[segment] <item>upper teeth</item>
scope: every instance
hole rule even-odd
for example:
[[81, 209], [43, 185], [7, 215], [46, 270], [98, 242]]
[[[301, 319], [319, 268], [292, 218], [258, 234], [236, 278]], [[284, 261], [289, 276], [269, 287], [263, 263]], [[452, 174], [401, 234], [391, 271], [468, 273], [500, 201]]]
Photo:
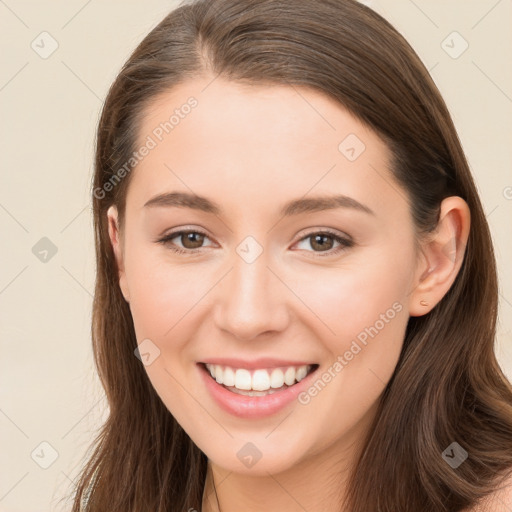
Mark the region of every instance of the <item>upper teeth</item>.
[[236, 369], [226, 366], [206, 364], [207, 369], [209, 370], [211, 375], [218, 383], [227, 386], [232, 386], [242, 390], [251, 390], [264, 391], [273, 388], [279, 388], [286, 384], [289, 386], [301, 381], [307, 374], [313, 365], [305, 365], [298, 367], [288, 367], [284, 369], [278, 368], [268, 369], [257, 369], [252, 372], [246, 369]]

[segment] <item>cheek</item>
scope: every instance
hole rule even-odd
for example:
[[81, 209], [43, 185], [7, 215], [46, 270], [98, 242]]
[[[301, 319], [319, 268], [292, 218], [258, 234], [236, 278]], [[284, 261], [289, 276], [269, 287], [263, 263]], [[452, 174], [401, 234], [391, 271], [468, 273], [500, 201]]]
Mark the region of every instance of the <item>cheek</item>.
[[[401, 255], [391, 249], [387, 255], [381, 250], [378, 255], [365, 259], [359, 258], [356, 266], [337, 269], [303, 280], [300, 293], [308, 299], [307, 304], [323, 322], [316, 332], [323, 333], [322, 340], [330, 355], [323, 373], [319, 374], [319, 380], [303, 399], [304, 403], [311, 404], [310, 414], [331, 422], [334, 415], [337, 419], [336, 423], [341, 430], [348, 429], [373, 406], [393, 374], [400, 355], [409, 316], [406, 306], [409, 278], [408, 268], [412, 260], [405, 250]], [[317, 395], [324, 398], [316, 400]]]
[[207, 291], [207, 284], [196, 271], [191, 271], [192, 267], [173, 265], [159, 251], [139, 249], [134, 247], [126, 264], [127, 281], [130, 291], [130, 307], [138, 340], [144, 337], [161, 341], [167, 338], [179, 338], [174, 334], [187, 324], [187, 316], [193, 314], [193, 309], [200, 304], [201, 298]]
[[[399, 254], [390, 247], [387, 254], [383, 251], [357, 259], [357, 265], [348, 265], [335, 269], [325, 270], [300, 279], [297, 294], [302, 297], [314, 315], [308, 314], [316, 326], [316, 332], [329, 354], [329, 359], [326, 363], [327, 371], [322, 380], [331, 391], [331, 400], [342, 405], [345, 411], [351, 410], [356, 416], [371, 406], [381, 393], [393, 373], [399, 358], [409, 317], [406, 302], [409, 284], [409, 274], [406, 270], [411, 264], [411, 255], [404, 251]], [[322, 402], [318, 401], [315, 407], [320, 407]]]
[[411, 264], [410, 256], [406, 253], [398, 254], [390, 248], [388, 255], [381, 251], [367, 254], [365, 258], [354, 258], [353, 262], [348, 260], [337, 268], [323, 268], [302, 273], [302, 277], [294, 279], [294, 291], [308, 308], [309, 312], [305, 313], [316, 322], [321, 322], [324, 326], [324, 331], [338, 349], [343, 349], [345, 343], [363, 333], [359, 338], [364, 338], [365, 329], [377, 324], [377, 329], [382, 330], [382, 319], [386, 324], [385, 330], [390, 331], [396, 327], [399, 333], [405, 320], [399, 313], [405, 309], [405, 301], [410, 281], [409, 273], [405, 271]]
[[[189, 352], [190, 341], [196, 335], [201, 313], [201, 300], [211, 286], [192, 267], [171, 265], [161, 254], [158, 258], [146, 252], [133, 250], [131, 260], [126, 266], [131, 298], [130, 305], [137, 341], [150, 340], [154, 345], [149, 345], [158, 355], [144, 368], [154, 388], [168, 409], [180, 423], [187, 425], [187, 430], [192, 428], [190, 423], [198, 413], [194, 408], [182, 406], [190, 402], [190, 392], [187, 385], [195, 368], [191, 363], [192, 356]], [[190, 417], [191, 410], [195, 411]]]
[[[307, 268], [295, 265], [281, 269], [280, 273], [284, 281], [289, 283], [297, 298], [288, 303], [288, 307], [296, 309], [298, 321], [309, 325], [325, 340], [331, 339], [332, 348], [338, 352], [345, 352], [354, 338], [363, 341], [371, 335], [366, 331], [375, 325], [380, 330], [390, 333], [394, 329], [401, 332], [405, 320], [386, 322], [395, 318], [398, 306], [404, 310], [409, 273], [403, 271], [411, 265], [411, 255], [404, 251], [397, 253], [396, 248], [389, 246], [378, 250], [368, 251], [361, 257], [349, 258], [337, 267], [316, 266], [305, 264]], [[131, 256], [126, 262], [127, 277], [130, 290], [130, 305], [138, 341], [147, 338], [161, 341], [186, 339], [186, 330], [191, 328], [193, 319], [208, 301], [205, 297], [219, 279], [219, 269], [212, 271], [212, 267], [185, 263], [181, 265], [171, 264], [160, 251], [144, 249], [143, 243], [133, 243], [127, 253]], [[385, 329], [380, 329], [382, 314], [386, 323]]]

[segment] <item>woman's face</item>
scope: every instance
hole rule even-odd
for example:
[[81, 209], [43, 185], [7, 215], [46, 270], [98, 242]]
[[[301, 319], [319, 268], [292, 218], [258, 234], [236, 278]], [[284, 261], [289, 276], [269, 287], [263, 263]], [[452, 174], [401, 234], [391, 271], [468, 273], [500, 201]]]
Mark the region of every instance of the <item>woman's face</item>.
[[[381, 140], [337, 103], [314, 90], [281, 86], [246, 86], [211, 77], [183, 83], [161, 97], [147, 111], [139, 132], [137, 164], [129, 185], [121, 248], [115, 244], [115, 208], [109, 210], [111, 235], [121, 271], [119, 283], [131, 309], [138, 343], [149, 379], [166, 407], [210, 460], [229, 471], [258, 475], [283, 471], [322, 453], [341, 453], [355, 442], [374, 414], [377, 401], [394, 371], [401, 349], [418, 272], [412, 220], [404, 190], [393, 179], [389, 169], [389, 152]], [[214, 381], [205, 368], [205, 363], [217, 363], [222, 370], [215, 378], [237, 388], [279, 389], [285, 379], [290, 383], [304, 376], [289, 367], [317, 368], [298, 383], [264, 396], [245, 396]]]

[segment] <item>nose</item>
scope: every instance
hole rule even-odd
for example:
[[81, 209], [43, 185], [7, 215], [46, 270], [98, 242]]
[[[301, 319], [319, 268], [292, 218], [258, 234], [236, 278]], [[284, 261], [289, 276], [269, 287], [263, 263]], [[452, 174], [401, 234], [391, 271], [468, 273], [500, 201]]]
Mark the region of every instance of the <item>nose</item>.
[[232, 269], [217, 286], [215, 302], [215, 323], [218, 328], [233, 335], [236, 339], [245, 340], [251, 340], [266, 335], [275, 334], [285, 329], [289, 320], [289, 315], [287, 307], [287, 288], [269, 266], [269, 262], [264, 251], [256, 260], [250, 263], [235, 253], [232, 262]]

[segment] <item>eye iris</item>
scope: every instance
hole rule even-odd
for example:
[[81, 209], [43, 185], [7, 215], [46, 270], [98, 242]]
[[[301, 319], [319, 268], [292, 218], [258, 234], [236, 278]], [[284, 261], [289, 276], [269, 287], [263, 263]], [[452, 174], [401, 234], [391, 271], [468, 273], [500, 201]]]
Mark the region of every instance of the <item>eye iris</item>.
[[[322, 251], [331, 249], [332, 247], [333, 242], [332, 241], [332, 237], [328, 235], [327, 235], [318, 234], [311, 237], [313, 241], [311, 244], [312, 247], [315, 248], [315, 244], [319, 243], [319, 245], [318, 246]], [[331, 239], [331, 243], [330, 244], [320, 243], [319, 242], [319, 240], [323, 239], [323, 240], [327, 239]], [[330, 247], [326, 247], [326, 245], [328, 246]]]
[[[181, 235], [182, 242], [185, 248], [189, 249], [193, 249], [201, 247], [202, 244], [205, 236], [200, 233], [193, 232], [189, 232]], [[188, 242], [192, 242], [192, 244], [198, 244], [191, 247], [186, 245]], [[197, 240], [193, 240], [198, 237], [199, 239]], [[186, 241], [187, 243], [183, 243]]]

